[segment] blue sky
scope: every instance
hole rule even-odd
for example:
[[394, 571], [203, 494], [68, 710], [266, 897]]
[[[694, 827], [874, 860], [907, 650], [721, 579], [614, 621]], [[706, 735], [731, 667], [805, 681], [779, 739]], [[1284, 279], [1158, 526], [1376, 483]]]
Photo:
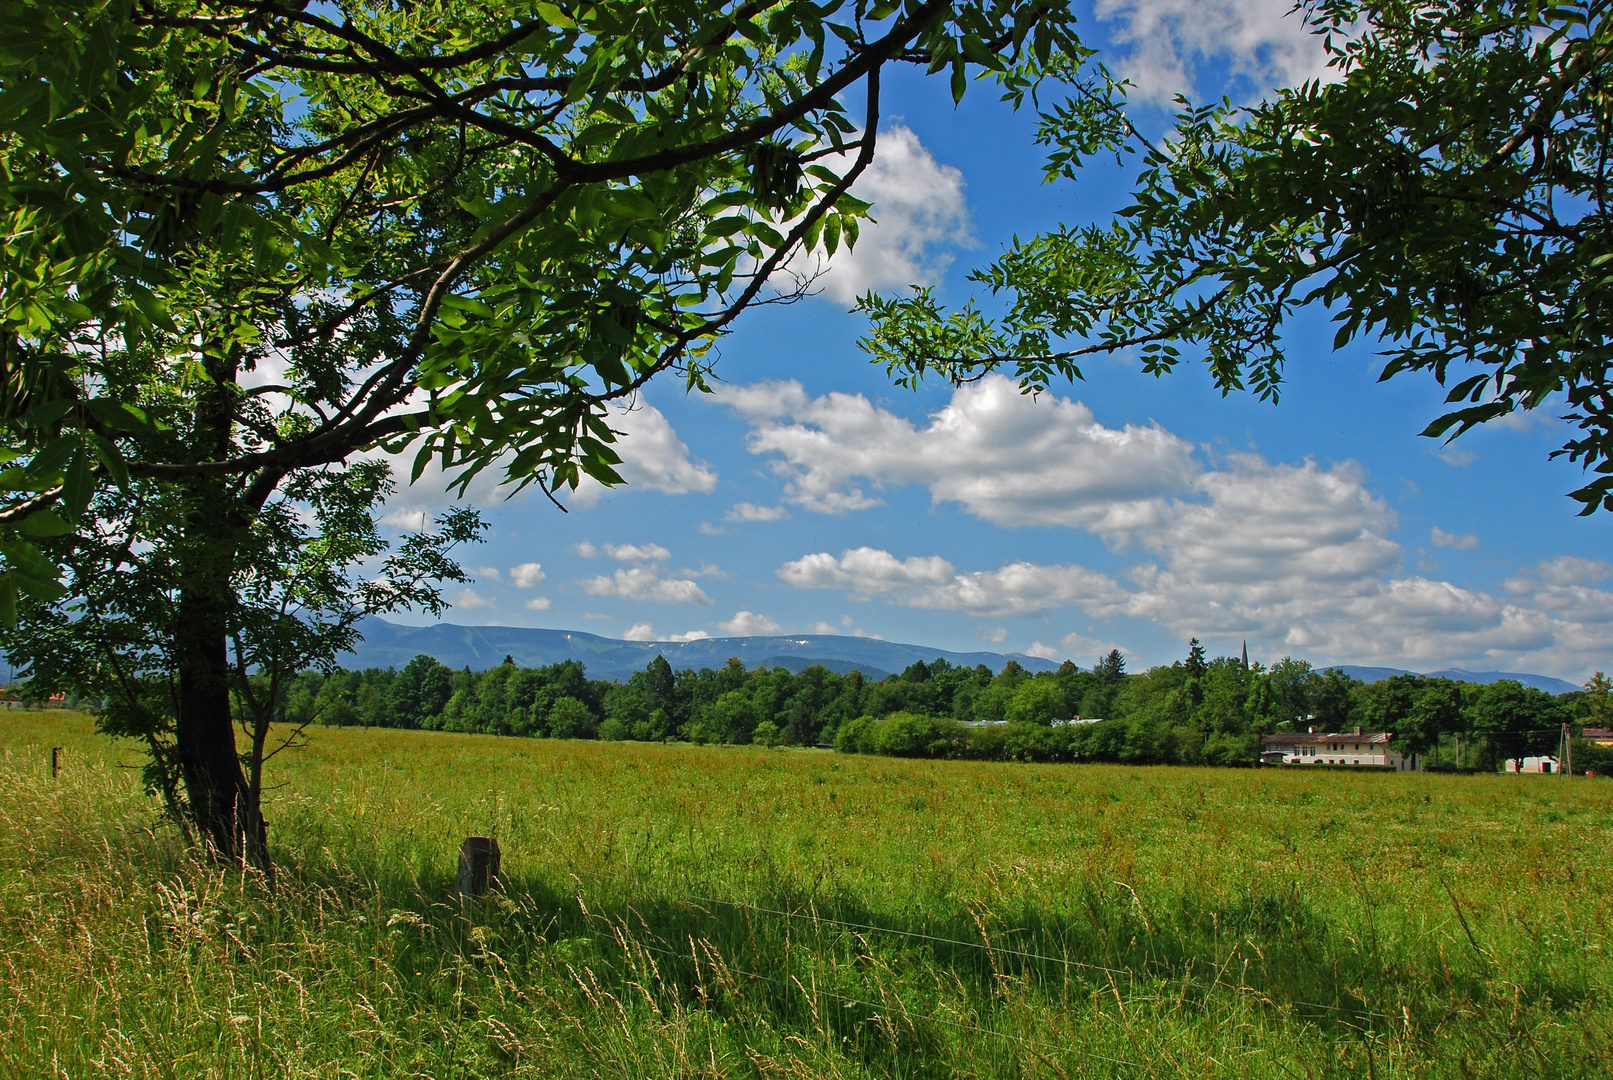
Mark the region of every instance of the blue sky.
[[[856, 633], [947, 648], [1022, 651], [1089, 665], [1099, 652], [1119, 646], [1137, 667], [1184, 656], [1188, 636], [1200, 636], [1214, 655], [1248, 644], [1254, 659], [1536, 671], [1579, 681], [1613, 661], [1613, 566], [1605, 560], [1613, 517], [1578, 518], [1565, 493], [1581, 483], [1576, 467], [1547, 458], [1565, 434], [1552, 414], [1517, 418], [1444, 446], [1415, 434], [1441, 410], [1442, 390], [1419, 376], [1380, 385], [1371, 342], [1334, 353], [1324, 312], [1290, 326], [1288, 378], [1280, 405], [1218, 395], [1195, 366], [1156, 381], [1127, 357], [1091, 360], [1081, 381], [1030, 400], [999, 379], [958, 391], [937, 382], [913, 393], [895, 388], [855, 345], [866, 324], [846, 309], [857, 291], [927, 282], [952, 304], [972, 295], [965, 275], [1011, 240], [1065, 222], [1100, 220], [1123, 202], [1133, 168], [1098, 164], [1077, 184], [1043, 184], [1032, 113], [1014, 115], [981, 83], [954, 109], [944, 79], [889, 78], [879, 158], [859, 186], [878, 219], [851, 257], [833, 260], [814, 298], [749, 313], [720, 345], [719, 393], [687, 396], [675, 381], [656, 386], [619, 418], [627, 488], [579, 491], [564, 515], [540, 497], [507, 501], [483, 484], [470, 493], [494, 525], [489, 543], [464, 555], [477, 580], [451, 591], [450, 622], [557, 627], [638, 639], [790, 632]], [[1157, 127], [1172, 92], [1247, 97], [1320, 71], [1318, 52], [1277, 0], [1099, 2], [1084, 23], [1087, 39], [1136, 84], [1136, 118]], [[448, 502], [430, 478], [394, 498], [390, 522], [413, 521]]]

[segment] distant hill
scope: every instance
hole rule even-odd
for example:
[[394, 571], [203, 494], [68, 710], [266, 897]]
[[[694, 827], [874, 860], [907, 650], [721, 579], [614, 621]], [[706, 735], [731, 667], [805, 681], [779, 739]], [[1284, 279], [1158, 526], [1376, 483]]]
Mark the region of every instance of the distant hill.
[[1535, 674], [1492, 671], [1478, 672], [1455, 668], [1425, 673], [1420, 673], [1394, 668], [1341, 665], [1333, 666], [1353, 678], [1369, 683], [1405, 674], [1416, 674], [1478, 684], [1488, 684], [1503, 680], [1514, 680], [1525, 686], [1536, 688], [1554, 694], [1560, 694], [1579, 690], [1583, 688], [1561, 679]]
[[795, 672], [818, 663], [841, 674], [860, 669], [866, 678], [878, 680], [922, 660], [946, 659], [950, 663], [972, 667], [981, 663], [998, 672], [1011, 658], [1030, 671], [1055, 670], [1057, 664], [1021, 654], [965, 653], [857, 637], [829, 635], [732, 637], [679, 642], [631, 642], [576, 631], [496, 626], [475, 627], [444, 623], [414, 628], [371, 617], [360, 625], [365, 641], [339, 661], [348, 668], [402, 667], [418, 654], [426, 654], [451, 667], [484, 670], [500, 664], [508, 654], [521, 666], [542, 666], [573, 659], [582, 662], [591, 678], [625, 679], [660, 653], [675, 668], [720, 667], [733, 656], [747, 665], [782, 666]]

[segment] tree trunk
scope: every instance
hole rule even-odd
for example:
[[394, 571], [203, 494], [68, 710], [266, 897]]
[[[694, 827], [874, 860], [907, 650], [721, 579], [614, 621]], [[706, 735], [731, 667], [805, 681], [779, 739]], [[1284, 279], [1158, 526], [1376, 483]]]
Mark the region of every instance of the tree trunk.
[[238, 860], [243, 856], [240, 813], [247, 790], [237, 751], [231, 709], [224, 600], [202, 573], [182, 586], [175, 635], [176, 666], [180, 677], [176, 742], [192, 816], [200, 837], [217, 858]]
[[[251, 799], [236, 745], [230, 693], [229, 618], [234, 598], [231, 581], [240, 529], [238, 496], [219, 480], [189, 480], [181, 559], [180, 593], [174, 639], [178, 684], [176, 747], [193, 818], [201, 840], [216, 858], [267, 867], [266, 833], [260, 815], [248, 812]], [[190, 447], [196, 461], [223, 460], [232, 448], [236, 363], [232, 358], [204, 355], [203, 362], [214, 385], [199, 395]]]

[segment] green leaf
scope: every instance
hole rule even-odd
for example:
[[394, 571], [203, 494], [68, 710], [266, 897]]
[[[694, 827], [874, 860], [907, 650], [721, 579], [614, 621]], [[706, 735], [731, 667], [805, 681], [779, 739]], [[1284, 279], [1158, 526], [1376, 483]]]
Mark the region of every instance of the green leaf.
[[67, 470], [62, 493], [62, 502], [69, 521], [76, 525], [86, 510], [94, 490], [91, 460], [93, 451], [81, 445]]
[[28, 536], [46, 538], [68, 535], [74, 531], [70, 523], [51, 510], [38, 510], [23, 519], [19, 526], [19, 531]]

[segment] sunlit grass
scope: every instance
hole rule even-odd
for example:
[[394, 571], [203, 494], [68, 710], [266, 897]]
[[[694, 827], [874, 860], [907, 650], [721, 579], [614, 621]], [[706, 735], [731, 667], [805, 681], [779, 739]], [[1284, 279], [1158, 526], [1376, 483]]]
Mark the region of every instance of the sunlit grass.
[[[319, 728], [308, 747], [277, 759], [268, 815], [281, 877], [272, 895], [255, 876], [196, 863], [120, 761], [134, 761], [68, 714], [0, 714], [0, 956], [12, 994], [0, 995], [0, 1074], [86, 1076], [1167, 1076], [1582, 1077], [1613, 1072], [1611, 784], [1550, 777], [1483, 778], [909, 761], [796, 751], [513, 739]], [[451, 891], [458, 844], [468, 833], [498, 836], [506, 870], [503, 896], [462, 909]], [[66, 747], [62, 774], [49, 778], [51, 745]]]

